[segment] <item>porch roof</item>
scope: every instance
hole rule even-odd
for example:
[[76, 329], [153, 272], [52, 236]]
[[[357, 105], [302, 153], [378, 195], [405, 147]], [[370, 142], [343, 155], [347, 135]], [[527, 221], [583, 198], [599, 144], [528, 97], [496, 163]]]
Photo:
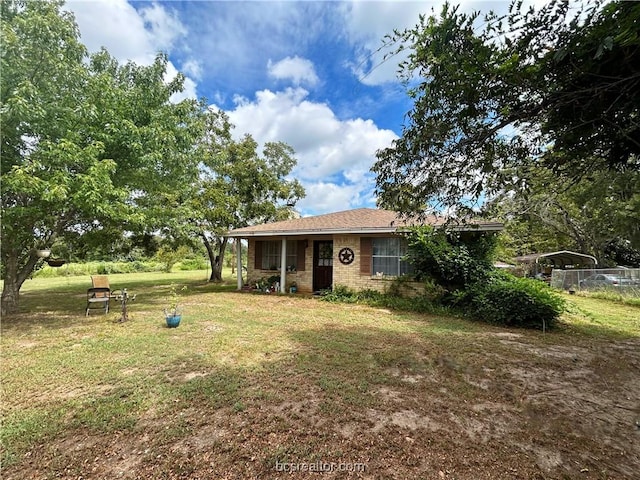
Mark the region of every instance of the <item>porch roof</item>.
[[[228, 231], [228, 236], [241, 238], [269, 236], [289, 236], [319, 234], [356, 234], [395, 233], [409, 226], [424, 225], [440, 226], [446, 224], [446, 218], [442, 217], [430, 216], [420, 221], [403, 218], [393, 211], [367, 208], [356, 209], [321, 215], [268, 223]], [[497, 222], [469, 221], [465, 224], [452, 227], [460, 230], [498, 231], [502, 229], [502, 224]]]

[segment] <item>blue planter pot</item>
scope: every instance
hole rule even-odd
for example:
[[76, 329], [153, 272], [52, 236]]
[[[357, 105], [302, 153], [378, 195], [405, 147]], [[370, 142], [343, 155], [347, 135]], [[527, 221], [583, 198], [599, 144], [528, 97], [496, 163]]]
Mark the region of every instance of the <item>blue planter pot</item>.
[[164, 318], [166, 318], [167, 327], [170, 328], [175, 328], [179, 326], [181, 319], [181, 315], [168, 315]]

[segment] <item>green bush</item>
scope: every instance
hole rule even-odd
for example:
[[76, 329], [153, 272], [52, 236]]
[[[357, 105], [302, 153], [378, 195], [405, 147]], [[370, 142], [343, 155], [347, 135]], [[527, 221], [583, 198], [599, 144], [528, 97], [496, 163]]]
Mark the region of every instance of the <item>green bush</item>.
[[451, 290], [461, 287], [465, 287], [474, 283], [485, 279], [492, 266], [492, 259], [497, 241], [496, 236], [492, 233], [472, 231], [466, 232], [448, 231], [442, 228], [435, 229], [430, 226], [412, 228], [407, 234], [408, 250], [406, 257], [409, 263], [413, 265], [415, 277], [421, 279], [432, 279], [436, 284]]
[[376, 290], [367, 289], [356, 292], [343, 285], [335, 285], [333, 290], [325, 292], [321, 298], [322, 300], [337, 303], [359, 303], [371, 306], [411, 312], [439, 314], [450, 314], [449, 309], [432, 300], [428, 295], [424, 295], [411, 297], [404, 297], [400, 295], [392, 293], [382, 293]]
[[185, 246], [181, 246], [175, 249], [170, 246], [166, 245], [161, 247], [157, 252], [155, 258], [158, 262], [164, 264], [164, 272], [170, 272], [175, 264], [180, 260], [184, 258], [189, 254], [189, 250]]
[[50, 267], [46, 265], [38, 271], [34, 273], [34, 277], [39, 277], [46, 278], [62, 276], [104, 275], [120, 273], [151, 272], [163, 271], [163, 265], [157, 262], [149, 262], [135, 261], [133, 262], [96, 262], [74, 263], [68, 263], [60, 267]]
[[186, 258], [177, 263], [175, 266], [178, 270], [184, 271], [197, 270], [202, 270], [206, 269], [209, 265], [209, 263], [207, 259], [200, 257], [194, 258]]
[[495, 273], [487, 282], [476, 283], [468, 289], [465, 296], [467, 313], [476, 318], [487, 322], [501, 325], [543, 329], [552, 327], [565, 308], [565, 300], [544, 283], [533, 279], [515, 277], [511, 275]]
[[343, 285], [334, 285], [332, 290], [328, 290], [322, 294], [321, 299], [325, 301], [337, 303], [356, 303], [358, 300], [357, 293], [354, 291]]

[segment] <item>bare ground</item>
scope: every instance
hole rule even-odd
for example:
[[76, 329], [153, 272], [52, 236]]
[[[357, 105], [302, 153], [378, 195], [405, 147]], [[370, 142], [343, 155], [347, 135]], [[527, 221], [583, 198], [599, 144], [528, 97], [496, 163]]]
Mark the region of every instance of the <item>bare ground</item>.
[[[352, 353], [363, 366], [358, 371], [362, 378], [345, 375], [334, 364], [334, 352], [314, 346], [314, 334], [339, 339], [347, 346], [359, 332], [329, 323], [322, 331], [307, 332], [297, 338], [306, 347], [297, 354], [282, 355], [257, 370], [212, 370], [186, 362], [166, 375], [167, 384], [189, 389], [190, 395], [176, 396], [173, 407], [143, 411], [137, 418], [134, 427], [105, 433], [86, 428], [71, 428], [36, 445], [1, 472], [5, 480], [62, 478], [67, 479], [229, 479], [276, 478], [454, 479], [640, 479], [640, 339], [614, 340], [494, 329], [459, 337], [460, 348], [445, 348], [419, 336], [368, 335], [365, 348]], [[226, 378], [240, 382], [232, 400], [218, 401], [214, 387]], [[408, 348], [412, 356], [390, 355], [386, 353]]]

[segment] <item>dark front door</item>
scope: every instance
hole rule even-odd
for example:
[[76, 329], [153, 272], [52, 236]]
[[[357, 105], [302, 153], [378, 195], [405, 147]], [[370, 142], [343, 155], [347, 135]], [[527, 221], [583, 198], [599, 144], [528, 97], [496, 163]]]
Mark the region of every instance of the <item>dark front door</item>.
[[313, 271], [313, 287], [314, 291], [332, 288], [333, 256], [333, 241], [329, 240], [330, 241], [314, 241], [314, 248], [313, 261], [314, 266]]

